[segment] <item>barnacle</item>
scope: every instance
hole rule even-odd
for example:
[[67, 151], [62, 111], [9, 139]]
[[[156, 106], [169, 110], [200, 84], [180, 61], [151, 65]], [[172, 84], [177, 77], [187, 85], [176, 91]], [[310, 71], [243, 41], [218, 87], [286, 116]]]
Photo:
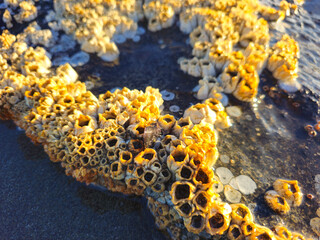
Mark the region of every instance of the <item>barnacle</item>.
[[290, 180], [277, 179], [273, 184], [275, 191], [279, 193], [279, 195], [283, 197], [288, 201], [289, 205], [294, 206], [300, 206], [302, 201], [302, 193], [298, 184], [298, 181], [294, 180], [290, 181]]
[[290, 207], [287, 202], [286, 199], [279, 195], [277, 192], [271, 190], [265, 193], [265, 199], [268, 205], [276, 212], [280, 214], [286, 214], [290, 211]]

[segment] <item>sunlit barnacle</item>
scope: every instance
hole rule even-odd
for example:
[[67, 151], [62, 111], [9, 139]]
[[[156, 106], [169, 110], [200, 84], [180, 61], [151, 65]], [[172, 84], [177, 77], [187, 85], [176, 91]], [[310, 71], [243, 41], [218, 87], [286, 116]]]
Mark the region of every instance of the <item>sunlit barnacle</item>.
[[240, 226], [235, 224], [231, 224], [233, 225], [230, 225], [227, 236], [228, 236], [228, 239], [235, 240], [239, 240], [244, 238], [244, 237], [241, 230]]
[[283, 197], [287, 200], [289, 205], [294, 206], [300, 206], [301, 204], [303, 195], [298, 184], [298, 181], [294, 180], [290, 181], [290, 180], [277, 179], [273, 184], [273, 186], [275, 190], [279, 195]]
[[275, 227], [275, 231], [277, 235], [278, 236], [283, 239], [290, 239], [292, 238], [292, 234], [286, 227], [279, 225], [278, 225]]
[[251, 222], [253, 221], [253, 217], [251, 212], [248, 207], [243, 204], [231, 204], [232, 211], [231, 215], [231, 219], [232, 223], [234, 223], [238, 225], [240, 225], [244, 222]]
[[198, 234], [203, 230], [204, 230], [206, 221], [205, 214], [204, 214], [200, 211], [195, 211], [190, 217], [186, 218], [184, 218], [184, 224], [188, 231], [193, 233]]
[[255, 226], [256, 226], [253, 222], [249, 222], [245, 221], [241, 223], [241, 229], [244, 236], [248, 236], [252, 234], [255, 230]]
[[253, 231], [251, 235], [248, 236], [248, 239], [253, 240], [263, 239], [270, 240], [275, 240], [276, 238], [273, 232], [269, 229], [265, 227], [259, 225], [255, 225], [255, 231]]
[[177, 181], [171, 185], [170, 195], [172, 196], [172, 202], [176, 205], [183, 201], [188, 200], [192, 200], [192, 199], [194, 195], [195, 187], [192, 183], [185, 181]]
[[177, 148], [172, 151], [168, 157], [167, 161], [168, 167], [171, 171], [173, 174], [178, 169], [184, 164], [185, 164], [189, 161], [189, 157], [188, 153], [185, 148], [181, 147], [183, 146], [178, 146]]
[[176, 122], [173, 128], [173, 132], [175, 136], [179, 137], [184, 128], [191, 129], [193, 126], [193, 124], [190, 118], [191, 117], [184, 117], [186, 118], [181, 118], [177, 121]]
[[271, 208], [276, 212], [280, 214], [286, 214], [290, 211], [290, 207], [285, 198], [279, 195], [276, 191], [270, 190], [268, 191], [267, 191], [264, 198], [265, 198], [265, 200], [269, 206]]
[[217, 202], [213, 202], [213, 203], [209, 212], [207, 215], [206, 224], [206, 230], [209, 234], [214, 235], [221, 235], [229, 228], [230, 220], [231, 207], [227, 203]]
[[175, 119], [174, 116], [167, 114], [168, 115], [161, 116], [158, 121], [159, 124], [161, 128], [162, 128], [166, 131], [170, 131], [172, 127], [173, 127], [175, 123]]

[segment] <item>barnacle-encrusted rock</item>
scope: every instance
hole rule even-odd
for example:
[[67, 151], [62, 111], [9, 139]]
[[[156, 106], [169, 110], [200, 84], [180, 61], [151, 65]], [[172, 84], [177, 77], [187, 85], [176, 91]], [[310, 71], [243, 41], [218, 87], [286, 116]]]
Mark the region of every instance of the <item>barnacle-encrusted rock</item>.
[[[171, 115], [161, 115], [162, 98], [159, 90], [149, 87], [142, 91], [125, 88], [95, 96], [87, 88], [85, 84], [78, 81], [78, 74], [68, 62], [53, 69], [50, 56], [44, 48], [29, 44], [51, 47], [54, 42], [54, 33], [48, 29], [41, 29], [36, 22], [32, 23], [21, 33], [16, 36], [4, 30], [0, 37], [0, 118], [14, 120], [35, 143], [41, 143], [52, 161], [61, 164], [66, 174], [88, 184], [97, 184], [115, 192], [145, 196], [158, 228], [162, 230], [166, 229], [172, 238], [193, 237], [198, 234], [207, 238], [226, 233], [230, 239], [274, 239], [273, 233], [268, 229], [255, 224], [250, 210], [243, 204], [229, 204], [221, 201], [218, 193], [223, 192], [223, 186], [212, 170], [219, 155], [217, 149], [218, 135], [215, 128], [227, 128], [232, 124], [221, 102], [221, 91], [232, 94], [240, 100], [250, 101], [256, 96], [260, 73], [267, 61], [269, 53], [269, 24], [257, 15], [256, 11], [271, 21], [281, 21], [288, 7], [283, 2], [280, 10], [260, 6], [255, 0], [229, 1], [207, 1], [163, 0], [145, 1], [135, 0], [115, 1], [87, 0], [58, 0], [54, 2], [55, 12], [45, 18], [53, 20], [48, 25], [55, 30], [62, 30], [77, 40], [83, 51], [95, 53], [105, 61], [115, 61], [120, 54], [116, 43], [138, 36], [137, 22], [145, 16], [148, 21], [148, 30], [155, 31], [174, 25], [174, 19], [179, 15], [181, 31], [190, 34], [193, 58], [180, 61], [181, 69], [188, 74], [202, 78], [197, 97], [204, 101], [187, 109], [183, 118], [177, 119]], [[285, 35], [273, 48], [268, 64], [275, 77], [287, 84], [295, 80], [297, 72], [298, 44]], [[19, 22], [34, 20], [37, 15], [37, 8], [32, 1], [17, 1], [5, 0], [6, 5], [19, 8], [14, 18]], [[301, 194], [297, 183], [282, 180], [275, 183], [274, 188], [294, 206], [301, 204]], [[246, 194], [252, 193], [257, 186], [250, 181], [249, 189], [238, 183], [240, 192]], [[218, 168], [217, 173], [223, 183], [228, 183], [230, 175], [226, 176], [224, 169]], [[11, 14], [7, 9], [2, 17], [8, 28], [11, 24]], [[240, 194], [235, 198], [228, 196], [232, 187], [226, 186], [226, 198], [232, 202], [238, 202]], [[279, 237], [291, 235], [279, 227], [275, 229]], [[239, 183], [248, 183], [248, 178], [241, 177]], [[293, 239], [302, 239], [300, 235], [293, 233]], [[234, 49], [236, 44], [243, 49]], [[289, 48], [282, 48], [288, 42]]]

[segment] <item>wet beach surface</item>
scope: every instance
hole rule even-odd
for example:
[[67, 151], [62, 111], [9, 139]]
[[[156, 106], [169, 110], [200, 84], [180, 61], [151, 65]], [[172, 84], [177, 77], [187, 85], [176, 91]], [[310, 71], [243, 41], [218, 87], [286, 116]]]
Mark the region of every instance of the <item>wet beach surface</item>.
[[[276, 87], [270, 90], [277, 83], [266, 70], [262, 73], [257, 102], [248, 104], [230, 98], [230, 104], [240, 106], [243, 112], [241, 117], [233, 119], [234, 123], [232, 127], [219, 133], [218, 149], [220, 154], [229, 156], [233, 161], [228, 164], [217, 161], [216, 167], [224, 166], [230, 169], [235, 176], [242, 174], [249, 175], [257, 184], [258, 188], [254, 194], [243, 196], [241, 200], [253, 210], [257, 222], [270, 227], [282, 223], [292, 230], [317, 239], [309, 224], [311, 218], [316, 217], [315, 211], [320, 207], [320, 195], [316, 193], [314, 176], [320, 173], [320, 136], [311, 139], [304, 129], [305, 125], [315, 123], [319, 115], [320, 73], [319, 67], [320, 55], [319, 38], [313, 37], [320, 28], [320, 3], [315, 0], [306, 2], [301, 16], [289, 17], [284, 23], [292, 28], [288, 30], [297, 39], [301, 47], [300, 81], [305, 87], [301, 92], [288, 95]], [[67, 176], [59, 165], [51, 162], [41, 147], [35, 145], [10, 121], [0, 121], [0, 239], [165, 239], [164, 235], [158, 231], [143, 199], [135, 197], [126, 197], [79, 183]], [[187, 36], [180, 33], [177, 26], [155, 33], [146, 32], [138, 43], [129, 41], [119, 46], [120, 54], [119, 63], [111, 65], [92, 55], [89, 64], [76, 68], [82, 81], [97, 79], [93, 91], [96, 95], [116, 87], [136, 88], [143, 90], [148, 85], [175, 93], [175, 99], [164, 103], [164, 112], [169, 112], [170, 105], [178, 105], [182, 110], [175, 115], [180, 117], [184, 109], [198, 102], [193, 96], [191, 91], [197, 84], [198, 80], [181, 72], [177, 63], [178, 58], [191, 56], [191, 48], [186, 44]], [[304, 195], [311, 194], [315, 196], [311, 201], [305, 197], [301, 206], [293, 209], [284, 218], [272, 212], [264, 203], [263, 196], [277, 178], [295, 179], [299, 181]], [[274, 32], [275, 36], [281, 35], [284, 30], [280, 28]], [[299, 25], [298, 21], [305, 23]]]

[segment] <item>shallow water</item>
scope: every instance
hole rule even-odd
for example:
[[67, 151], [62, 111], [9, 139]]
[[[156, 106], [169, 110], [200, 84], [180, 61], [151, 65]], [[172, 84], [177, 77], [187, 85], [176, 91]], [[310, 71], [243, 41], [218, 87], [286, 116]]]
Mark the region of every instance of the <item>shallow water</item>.
[[[320, 1], [306, 1], [305, 9], [296, 16], [288, 18], [283, 25], [290, 24], [290, 29], [279, 29], [273, 33], [277, 36], [284, 30], [291, 32], [299, 42], [301, 48], [300, 81], [306, 88], [300, 93], [289, 95], [277, 90], [272, 93], [263, 91], [262, 86], [275, 86], [275, 81], [267, 71], [263, 72], [257, 104], [245, 104], [231, 98], [231, 104], [242, 107], [243, 115], [234, 121], [233, 127], [221, 133], [218, 146], [220, 154], [228, 155], [235, 163], [225, 164], [218, 160], [216, 167], [222, 166], [230, 168], [234, 175], [247, 174], [257, 183], [258, 189], [254, 194], [243, 197], [242, 202], [249, 204], [255, 214], [257, 221], [268, 226], [273, 226], [280, 221], [291, 229], [316, 238], [309, 225], [310, 218], [316, 217], [315, 212], [320, 205], [320, 195], [315, 192], [314, 176], [320, 173], [320, 137], [310, 138], [303, 128], [305, 124], [314, 123], [319, 114], [320, 74], [319, 66], [320, 56], [319, 32], [320, 28]], [[146, 209], [144, 201], [139, 198], [126, 197], [86, 186], [65, 175], [63, 171], [58, 165], [51, 162], [40, 146], [36, 146], [10, 121], [0, 121], [0, 239], [164, 239], [163, 235], [156, 229], [151, 216]], [[176, 63], [179, 57], [190, 55], [191, 49], [186, 43], [187, 36], [177, 32], [178, 28], [174, 27], [157, 33], [148, 32], [141, 36], [141, 41], [137, 43], [129, 41], [120, 46], [120, 64], [112, 67], [92, 54], [88, 65], [76, 68], [84, 82], [89, 77], [100, 79], [93, 90], [97, 94], [116, 87], [125, 87], [143, 89], [149, 85], [157, 88], [170, 90], [176, 94], [176, 99], [164, 103], [166, 112], [173, 103], [183, 109], [197, 101], [190, 92], [199, 80], [182, 73]], [[292, 209], [288, 217], [280, 217], [269, 210], [263, 200], [263, 195], [275, 179], [280, 177], [299, 180], [304, 193], [311, 193], [316, 197], [312, 200], [304, 199], [301, 207]], [[181, 111], [176, 116], [182, 115]]]

